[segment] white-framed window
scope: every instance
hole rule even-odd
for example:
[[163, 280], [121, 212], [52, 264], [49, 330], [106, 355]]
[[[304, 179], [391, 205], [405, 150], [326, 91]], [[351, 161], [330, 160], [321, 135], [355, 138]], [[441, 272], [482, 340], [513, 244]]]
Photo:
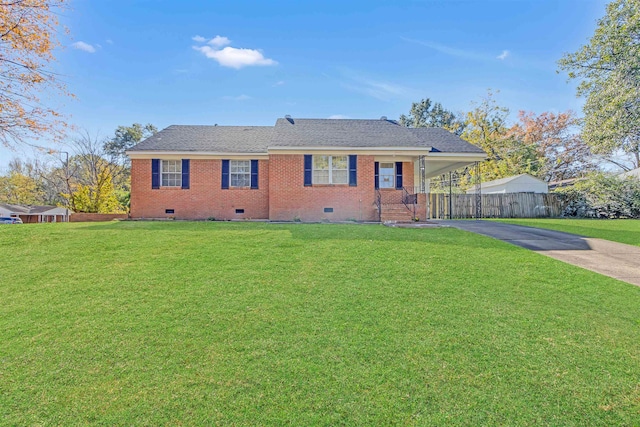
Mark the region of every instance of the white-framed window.
[[395, 188], [395, 164], [392, 162], [380, 162], [379, 165], [379, 188]]
[[180, 187], [182, 184], [182, 160], [162, 160], [160, 169], [161, 175], [161, 186], [166, 187]]
[[349, 173], [348, 166], [348, 156], [337, 156], [315, 155], [313, 157], [313, 184], [348, 184], [348, 177]]
[[230, 160], [229, 164], [230, 174], [230, 187], [251, 187], [251, 160]]

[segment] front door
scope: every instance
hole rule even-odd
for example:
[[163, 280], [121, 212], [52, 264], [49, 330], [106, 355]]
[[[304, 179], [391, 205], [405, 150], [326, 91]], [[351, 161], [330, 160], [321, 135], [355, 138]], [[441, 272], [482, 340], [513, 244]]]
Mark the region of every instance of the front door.
[[380, 162], [379, 165], [379, 188], [395, 188], [395, 164], [392, 162]]

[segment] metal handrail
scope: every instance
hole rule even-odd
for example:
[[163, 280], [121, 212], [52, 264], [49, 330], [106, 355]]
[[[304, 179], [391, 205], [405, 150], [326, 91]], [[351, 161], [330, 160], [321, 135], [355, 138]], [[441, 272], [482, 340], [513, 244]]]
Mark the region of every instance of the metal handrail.
[[379, 189], [374, 190], [376, 191], [375, 203], [377, 207], [378, 211], [378, 221], [381, 221], [382, 213], [382, 197]]
[[417, 194], [411, 194], [407, 189], [407, 187], [403, 187], [403, 194], [402, 201], [405, 206], [407, 209], [412, 211], [413, 213], [413, 218], [417, 217], [416, 216]]

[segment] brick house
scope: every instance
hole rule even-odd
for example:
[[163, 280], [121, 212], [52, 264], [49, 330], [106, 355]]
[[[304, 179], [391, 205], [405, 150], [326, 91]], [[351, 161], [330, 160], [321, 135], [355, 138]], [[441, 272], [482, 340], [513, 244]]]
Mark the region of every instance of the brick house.
[[127, 151], [131, 161], [131, 217], [136, 218], [220, 219], [264, 219], [284, 221], [346, 221], [410, 220], [414, 217], [425, 218], [429, 178], [485, 159], [486, 155], [481, 149], [440, 128], [405, 128], [391, 120], [295, 119], [288, 116], [278, 119], [274, 126], [170, 126]]

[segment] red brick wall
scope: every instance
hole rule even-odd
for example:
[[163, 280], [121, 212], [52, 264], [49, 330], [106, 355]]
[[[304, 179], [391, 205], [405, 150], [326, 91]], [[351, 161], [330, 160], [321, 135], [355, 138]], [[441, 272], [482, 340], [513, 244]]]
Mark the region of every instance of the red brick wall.
[[[212, 217], [218, 220], [239, 219], [267, 219], [269, 212], [269, 160], [259, 160], [259, 189], [221, 189], [221, 160], [199, 160], [191, 159], [190, 164], [190, 189], [172, 188], [163, 187], [155, 190], [151, 188], [151, 159], [132, 159], [131, 189], [131, 205], [130, 210], [132, 218], [163, 218], [174, 217], [178, 219], [206, 219]], [[244, 214], [236, 214], [235, 209], [244, 209]], [[174, 214], [165, 213], [165, 209], [174, 209]]]
[[421, 221], [425, 221], [429, 219], [428, 216], [427, 195], [423, 193], [419, 193], [417, 199], [417, 204], [416, 215], [419, 219]]
[[[344, 185], [304, 186], [304, 155], [271, 155], [269, 160], [259, 160], [259, 189], [221, 189], [221, 160], [190, 160], [190, 189], [170, 188], [151, 189], [151, 159], [132, 159], [131, 194], [131, 205], [130, 210], [132, 218], [151, 218], [206, 219], [212, 217], [218, 220], [239, 219], [264, 219], [290, 221], [296, 220], [307, 221], [344, 221], [348, 220], [377, 221], [378, 213], [375, 204], [374, 173], [374, 156], [359, 155], [357, 167], [358, 185], [354, 187]], [[403, 184], [407, 187], [413, 187], [413, 164], [406, 161], [403, 165]], [[325, 213], [323, 208], [333, 208], [333, 213]], [[235, 209], [244, 209], [244, 214], [236, 214]], [[173, 214], [164, 213], [166, 209], [175, 209]]]
[[[374, 156], [359, 155], [357, 165], [357, 187], [352, 187], [345, 185], [331, 185], [304, 187], [304, 155], [275, 155], [271, 154], [270, 158], [269, 219], [274, 220], [282, 220], [289, 221], [297, 219], [304, 221], [342, 221], [349, 220], [378, 221], [378, 213], [375, 205], [374, 172]], [[412, 163], [404, 163], [402, 171], [407, 171], [403, 176], [405, 186], [413, 186]], [[323, 208], [333, 208], [333, 213], [325, 213]]]

